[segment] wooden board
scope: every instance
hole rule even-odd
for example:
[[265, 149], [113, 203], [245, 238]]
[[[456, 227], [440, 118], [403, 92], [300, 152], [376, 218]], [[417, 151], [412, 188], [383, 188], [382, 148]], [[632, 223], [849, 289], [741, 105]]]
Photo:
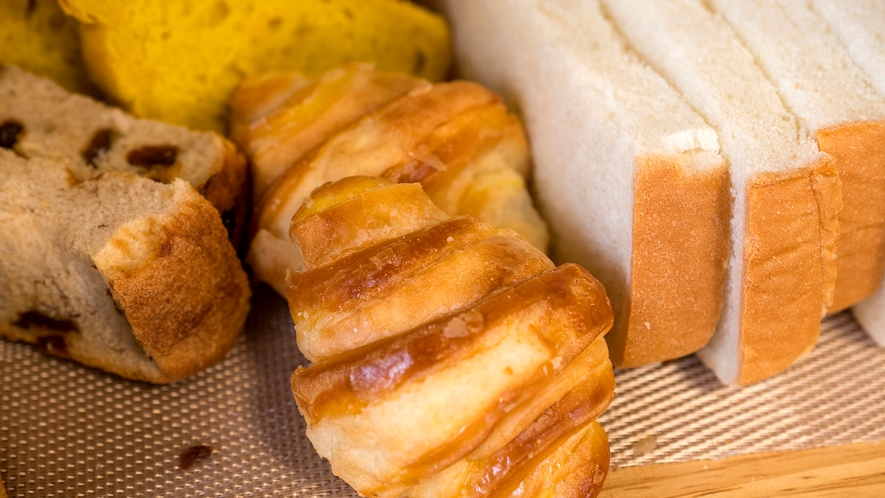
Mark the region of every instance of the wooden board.
[[799, 451], [746, 455], [715, 461], [701, 461], [622, 468], [610, 473], [600, 498], [655, 498], [696, 497], [713, 498], [736, 497], [813, 497], [817, 498], [836, 497], [885, 497], [885, 441]]

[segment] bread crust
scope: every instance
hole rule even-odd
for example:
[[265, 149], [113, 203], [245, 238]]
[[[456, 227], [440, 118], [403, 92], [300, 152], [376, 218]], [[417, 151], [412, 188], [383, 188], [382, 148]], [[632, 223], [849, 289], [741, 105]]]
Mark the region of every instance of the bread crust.
[[885, 273], [885, 203], [878, 201], [885, 198], [885, 121], [850, 123], [816, 131], [816, 136], [820, 149], [834, 157], [836, 166], [842, 183], [844, 206], [839, 216], [840, 232], [836, 245], [837, 263], [837, 277], [833, 303], [827, 313], [835, 313], [861, 301], [875, 292]]
[[606, 336], [613, 363], [620, 367], [634, 367], [680, 357], [698, 350], [707, 343], [715, 330], [721, 310], [730, 244], [729, 240], [731, 209], [730, 178], [727, 164], [723, 161], [709, 169], [698, 171], [687, 164], [691, 159], [687, 153], [679, 156], [637, 156], [634, 181], [633, 234], [629, 296], [622, 296], [626, 304], [622, 323]]
[[225, 139], [216, 135], [222, 153], [218, 157], [217, 173], [208, 179], [203, 185], [198, 187], [200, 192], [217, 210], [228, 233], [229, 240], [235, 248], [239, 248], [247, 229], [247, 220], [251, 205], [248, 170], [246, 158], [239, 153], [233, 144]]
[[736, 384], [746, 385], [765, 379], [784, 370], [814, 347], [820, 333], [820, 317], [831, 302], [836, 279], [835, 247], [838, 230], [838, 214], [842, 204], [839, 177], [831, 158], [826, 158], [804, 169], [783, 173], [760, 174], [748, 182], [744, 241], [739, 334], [739, 366]]
[[[358, 469], [347, 469], [347, 462], [323, 451], [348, 451], [378, 436], [367, 434], [367, 439], [329, 441], [328, 437], [337, 433], [338, 428], [358, 423], [363, 426], [380, 413], [378, 406], [413, 386], [417, 388], [441, 372], [461, 370], [473, 357], [509, 344], [507, 337], [519, 337], [519, 344], [539, 344], [552, 359], [554, 367], [532, 368], [528, 378], [518, 381], [521, 387], [508, 387], [492, 404], [481, 409], [485, 414], [475, 419], [452, 439], [441, 440], [430, 451], [408, 454], [406, 466], [383, 471], [397, 473], [391, 483], [413, 485], [477, 451], [482, 451], [485, 441], [524, 403], [548, 387], [553, 387], [570, 367], [581, 365], [583, 383], [541, 409], [542, 414], [529, 413], [513, 428], [518, 438], [527, 430], [526, 441], [544, 445], [576, 424], [589, 423], [608, 406], [613, 394], [614, 381], [604, 343], [596, 340], [611, 327], [612, 313], [602, 285], [580, 266], [568, 264], [488, 296], [467, 309], [424, 324], [401, 335], [321, 361], [308, 368], [299, 368], [291, 377], [293, 394], [310, 427], [308, 434], [322, 455], [333, 460], [333, 470], [365, 494], [390, 496], [376, 488], [382, 482], [369, 483], [381, 477], [355, 474]], [[517, 442], [514, 447], [488, 448], [487, 458], [492, 458], [501, 450], [519, 460], [526, 449]], [[403, 441], [390, 441], [391, 449], [401, 445]], [[377, 427], [379, 435], [391, 427]], [[391, 361], [408, 357], [408, 362]]]
[[[422, 159], [430, 161], [428, 143], [436, 133], [460, 117], [473, 111], [488, 111], [502, 121], [508, 132], [500, 134], [524, 145], [522, 131], [509, 129], [518, 122], [507, 114], [497, 95], [482, 86], [466, 81], [423, 86], [367, 115], [342, 132], [331, 137], [325, 144], [309, 153], [297, 164], [288, 169], [265, 193], [253, 212], [250, 247], [247, 260], [258, 280], [270, 283], [280, 294], [285, 294], [284, 277], [287, 269], [301, 270], [301, 263], [297, 248], [289, 243], [288, 234], [290, 221], [310, 192], [324, 183], [355, 175], [370, 175], [391, 177], [398, 182], [427, 182], [436, 170], [423, 164]], [[402, 173], [406, 170], [421, 170], [426, 174], [410, 176]], [[535, 230], [542, 242], [546, 244], [546, 229]], [[528, 161], [523, 160], [516, 166], [527, 169]], [[528, 150], [518, 146], [513, 148], [526, 154]], [[503, 167], [516, 167], [506, 161]], [[532, 208], [532, 214], [541, 222]]]
[[174, 382], [194, 374], [219, 361], [233, 345], [248, 313], [250, 292], [247, 279], [227, 238], [227, 233], [208, 202], [194, 194], [185, 198], [176, 212], [163, 223], [160, 234], [161, 240], [158, 250], [144, 266], [135, 270], [106, 275], [113, 296], [130, 323], [135, 337], [144, 350], [159, 365], [160, 375], [142, 380], [158, 383]]

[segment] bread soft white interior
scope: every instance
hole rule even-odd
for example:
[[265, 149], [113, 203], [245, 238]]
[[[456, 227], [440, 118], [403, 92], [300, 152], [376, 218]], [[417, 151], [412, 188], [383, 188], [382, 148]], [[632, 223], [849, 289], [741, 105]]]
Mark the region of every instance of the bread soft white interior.
[[[717, 135], [668, 83], [632, 53], [602, 14], [598, 2], [562, 0], [542, 2], [522, 0], [501, 11], [493, 1], [452, 1], [443, 6], [453, 19], [462, 73], [490, 85], [523, 111], [530, 136], [535, 167], [534, 182], [538, 202], [554, 234], [552, 251], [558, 260], [580, 262], [603, 281], [615, 307], [615, 326], [607, 336], [616, 365], [637, 365], [689, 354], [707, 342], [719, 316], [727, 239], [728, 208], [730, 201], [726, 166], [720, 155]], [[639, 226], [658, 223], [659, 238], [648, 245], [635, 237]], [[651, 298], [663, 289], [685, 297], [681, 302]], [[676, 207], [668, 203], [667, 194], [680, 198]], [[699, 193], [680, 196], [673, 192], [696, 189]], [[703, 209], [692, 202], [708, 202]], [[672, 246], [663, 240], [672, 235]]]
[[836, 217], [841, 204], [838, 178], [829, 161], [797, 119], [784, 106], [775, 86], [770, 82], [726, 21], [710, 12], [701, 0], [664, 0], [652, 3], [635, 0], [614, 1], [602, 0], [613, 21], [647, 62], [672, 83], [692, 106], [718, 131], [724, 157], [730, 162], [732, 184], [735, 195], [731, 226], [732, 244], [724, 306], [716, 334], [699, 355], [725, 384], [747, 384], [782, 370], [813, 347], [818, 335], [821, 310], [830, 305], [835, 279], [835, 239], [838, 229]]
[[801, 131], [814, 137], [820, 149], [833, 156], [842, 185], [843, 207], [840, 213], [840, 233], [837, 242], [837, 276], [834, 301], [827, 312], [835, 312], [855, 304], [875, 292], [885, 270], [885, 203], [869, 201], [873, 199], [885, 199], [885, 111], [885, 97], [877, 93], [869, 77], [853, 62], [848, 50], [831, 30], [823, 18], [804, 0], [712, 0], [709, 5], [736, 31], [742, 42], [752, 53], [757, 64], [775, 86], [787, 109], [799, 119]]
[[885, 26], [885, 3], [877, 0], [811, 0], [811, 4], [827, 21], [833, 30], [844, 42], [855, 62], [868, 73], [880, 94], [885, 95]]

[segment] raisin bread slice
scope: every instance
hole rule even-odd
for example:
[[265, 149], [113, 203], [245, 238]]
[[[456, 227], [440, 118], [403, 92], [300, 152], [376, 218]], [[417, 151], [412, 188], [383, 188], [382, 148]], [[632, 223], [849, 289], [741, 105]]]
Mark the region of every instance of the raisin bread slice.
[[70, 93], [51, 81], [26, 72], [13, 66], [0, 66], [0, 146], [14, 150], [18, 155], [28, 158], [38, 157], [63, 161], [80, 181], [109, 170], [132, 173], [166, 183], [178, 177], [191, 184], [217, 208], [235, 244], [239, 239], [248, 209], [246, 164], [244, 159], [228, 141], [214, 133], [192, 131], [180, 126], [135, 118], [119, 109], [107, 106], [86, 96]]
[[177, 179], [167, 185], [134, 175], [108, 171], [85, 180], [78, 179], [74, 169], [39, 157], [26, 160], [7, 150], [0, 150], [0, 296], [0, 337], [27, 342], [52, 355], [64, 357], [129, 378], [157, 383], [170, 383], [194, 374], [219, 361], [234, 343], [248, 312], [250, 293], [247, 278], [227, 238], [226, 231], [212, 206], [184, 181]]

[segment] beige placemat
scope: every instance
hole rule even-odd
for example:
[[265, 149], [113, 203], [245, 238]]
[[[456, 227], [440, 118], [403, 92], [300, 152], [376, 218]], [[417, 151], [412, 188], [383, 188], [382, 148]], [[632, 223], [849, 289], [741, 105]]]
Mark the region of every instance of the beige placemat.
[[[236, 347], [221, 364], [187, 381], [170, 386], [152, 386], [128, 381], [45, 356], [24, 345], [0, 342], [0, 471], [10, 497], [138, 496], [155, 497], [357, 496], [330, 472], [328, 465], [313, 452], [288, 387], [289, 374], [305, 360], [298, 352], [285, 302], [263, 286], [254, 290], [253, 312]], [[795, 449], [885, 439], [885, 351], [877, 349], [846, 312], [825, 321], [821, 343], [810, 358], [775, 379], [744, 389], [725, 388], [693, 357], [653, 367], [618, 372], [617, 400], [602, 419], [611, 441], [614, 467], [700, 458], [716, 458], [749, 452]], [[186, 471], [179, 468], [179, 453], [195, 445], [212, 445], [213, 453]]]

